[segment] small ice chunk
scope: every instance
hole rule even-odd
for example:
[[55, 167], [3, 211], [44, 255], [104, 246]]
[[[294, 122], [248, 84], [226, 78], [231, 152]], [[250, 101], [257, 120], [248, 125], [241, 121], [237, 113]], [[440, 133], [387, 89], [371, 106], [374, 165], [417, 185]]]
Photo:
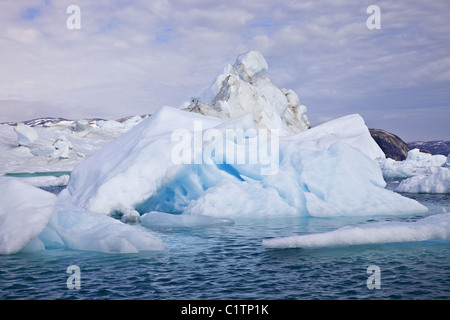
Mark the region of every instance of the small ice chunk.
[[74, 125], [73, 131], [76, 132], [81, 132], [89, 130], [91, 127], [91, 126], [88, 120], [79, 120], [75, 122]]
[[16, 127], [14, 129], [18, 137], [18, 142], [19, 146], [24, 146], [29, 147], [31, 143], [37, 139], [38, 138], [38, 134], [36, 132], [33, 128], [22, 123], [18, 123]]
[[40, 147], [34, 148], [30, 150], [30, 153], [35, 156], [49, 157], [50, 158], [55, 156], [56, 150], [54, 146], [44, 146]]
[[282, 136], [303, 131], [309, 129], [309, 122], [306, 115], [307, 108], [300, 104], [298, 97], [293, 91], [276, 87], [265, 75], [268, 70], [267, 62], [259, 51], [249, 51], [238, 56], [234, 65], [228, 64], [224, 71], [217, 77], [213, 83], [198, 96], [183, 104], [182, 109], [225, 120], [231, 119], [250, 112], [254, 118], [255, 125], [259, 128], [274, 130], [279, 130]]

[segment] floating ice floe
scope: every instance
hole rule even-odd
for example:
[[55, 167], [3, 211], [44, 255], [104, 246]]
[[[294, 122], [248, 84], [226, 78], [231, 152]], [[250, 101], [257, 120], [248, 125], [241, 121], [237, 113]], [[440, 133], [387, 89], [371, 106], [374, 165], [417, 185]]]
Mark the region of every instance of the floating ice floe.
[[450, 239], [450, 213], [447, 213], [430, 216], [413, 222], [387, 222], [371, 223], [350, 227], [344, 227], [333, 231], [322, 233], [298, 236], [284, 237], [263, 240], [263, 246], [269, 248], [312, 248], [342, 246], [370, 244], [385, 243], [407, 242], [433, 240], [446, 240]]
[[[0, 178], [0, 254], [11, 254], [16, 253], [21, 250], [36, 238], [45, 228], [53, 213], [53, 208], [57, 200], [56, 196], [52, 194], [11, 178]], [[43, 245], [38, 240], [29, 246], [42, 249]]]
[[54, 212], [47, 226], [39, 237], [40, 240], [49, 247], [61, 246], [76, 250], [91, 251], [110, 253], [134, 253], [142, 251], [158, 251], [164, 249], [164, 245], [160, 239], [144, 229], [139, 227], [124, 223], [114, 218], [107, 216], [91, 212], [82, 208], [65, 204], [57, 203], [55, 207]]
[[134, 116], [123, 121], [107, 120], [102, 120], [96, 121], [96, 130], [105, 133], [109, 133], [113, 135], [117, 136], [126, 132], [136, 125], [143, 121], [143, 117], [139, 116]]
[[153, 228], [185, 228], [202, 227], [209, 226], [226, 225], [230, 225], [234, 224], [234, 220], [223, 218], [217, 218], [209, 216], [199, 215], [178, 215], [161, 212], [152, 211], [144, 214], [140, 217], [140, 222], [144, 227]]
[[[167, 107], [164, 107], [152, 116], [94, 154], [79, 165], [73, 170], [67, 188], [59, 196], [61, 200], [92, 211], [109, 215], [121, 212], [124, 216], [137, 211], [141, 214], [152, 211], [158, 211], [177, 214], [208, 215], [219, 217], [237, 218], [243, 216], [273, 215], [277, 214], [326, 216], [347, 215], [392, 214], [423, 212], [428, 210], [417, 202], [386, 189], [381, 171], [374, 158], [384, 156], [372, 138], [360, 115], [345, 117], [292, 136], [280, 137], [277, 151], [279, 156], [267, 159], [274, 162], [266, 164], [276, 168], [273, 174], [263, 174], [262, 163], [238, 163], [235, 157], [228, 162], [213, 152], [205, 152], [213, 143], [205, 138], [205, 133], [230, 127], [248, 130], [255, 129], [251, 114], [224, 122], [215, 118]], [[179, 164], [174, 161], [173, 152], [180, 143], [187, 143], [191, 148], [193, 164]], [[191, 135], [183, 141], [173, 141], [172, 133], [181, 128]], [[239, 142], [232, 139], [232, 147], [219, 152], [238, 151]], [[202, 124], [203, 131], [195, 132], [194, 128], [198, 122]]]
[[24, 146], [29, 147], [31, 143], [35, 141], [39, 137], [35, 130], [33, 128], [26, 125], [22, 123], [18, 123], [14, 130], [16, 133], [19, 146]]
[[406, 159], [402, 161], [397, 161], [388, 158], [380, 160], [380, 166], [386, 179], [407, 178], [417, 175], [427, 175], [437, 173], [441, 171], [447, 160], [447, 157], [440, 155], [433, 155], [421, 152], [419, 149], [413, 149], [408, 152]]
[[436, 173], [428, 175], [420, 175], [411, 177], [400, 182], [398, 186], [395, 191], [399, 192], [414, 193], [431, 193], [450, 194], [450, 169], [444, 169]]

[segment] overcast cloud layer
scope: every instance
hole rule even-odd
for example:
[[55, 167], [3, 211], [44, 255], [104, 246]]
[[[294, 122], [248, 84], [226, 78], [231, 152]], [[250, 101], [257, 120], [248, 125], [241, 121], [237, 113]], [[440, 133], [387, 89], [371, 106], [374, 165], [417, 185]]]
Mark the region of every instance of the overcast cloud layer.
[[[421, 140], [450, 139], [450, 25], [449, 20], [450, 4], [449, 0], [361, 1], [348, 0], [318, 1], [215, 1], [205, 0], [151, 1], [143, 0], [125, 1], [3, 0], [0, 5], [0, 121], [19, 121], [43, 116], [71, 118], [95, 117], [115, 119], [131, 115], [151, 113], [166, 105], [177, 107], [209, 85], [228, 63], [234, 63], [237, 55], [250, 49], [262, 51], [269, 65], [268, 77], [277, 87], [294, 89], [308, 109], [308, 116], [312, 125], [351, 113], [361, 113], [369, 127], [385, 129], [397, 134], [406, 141]], [[69, 30], [66, 25], [68, 5], [77, 4], [81, 10], [81, 30]], [[381, 29], [369, 30], [365, 23], [370, 16], [365, 9], [374, 3], [381, 8]]]

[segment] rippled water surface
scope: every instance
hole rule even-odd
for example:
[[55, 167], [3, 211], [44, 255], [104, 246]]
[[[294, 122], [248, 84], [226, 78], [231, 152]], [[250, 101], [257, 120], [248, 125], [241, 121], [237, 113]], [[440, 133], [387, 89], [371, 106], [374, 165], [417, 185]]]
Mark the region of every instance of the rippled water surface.
[[[153, 230], [166, 244], [167, 248], [162, 252], [147, 252], [135, 254], [108, 254], [67, 250], [49, 250], [33, 253], [23, 253], [0, 257], [0, 299], [211, 299], [420, 299], [450, 299], [450, 241], [434, 241], [365, 245], [335, 248], [299, 249], [268, 249], [261, 246], [262, 239], [328, 231], [344, 226], [383, 220], [410, 221], [428, 215], [450, 211], [450, 195], [407, 195], [414, 197], [431, 209], [423, 216], [330, 218], [263, 218], [236, 221], [234, 225], [204, 228], [165, 229]], [[78, 265], [81, 272], [81, 289], [69, 291], [66, 282], [70, 274], [66, 273], [67, 266]], [[366, 273], [368, 265], [377, 265], [380, 269], [380, 289], [368, 289], [367, 280], [370, 274]]]

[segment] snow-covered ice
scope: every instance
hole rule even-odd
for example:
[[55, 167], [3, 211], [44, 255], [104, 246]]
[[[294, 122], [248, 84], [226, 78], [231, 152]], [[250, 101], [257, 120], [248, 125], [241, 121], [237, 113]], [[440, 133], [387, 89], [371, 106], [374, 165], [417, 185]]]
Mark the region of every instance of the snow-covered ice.
[[14, 130], [16, 133], [19, 146], [25, 146], [27, 147], [34, 141], [38, 138], [38, 135], [34, 129], [22, 123], [18, 123]]
[[370, 244], [435, 240], [446, 240], [450, 239], [450, 213], [434, 215], [412, 222], [395, 222], [391, 221], [365, 224], [351, 227], [345, 227], [329, 232], [297, 236], [283, 237], [263, 240], [263, 246], [270, 248], [311, 248], [341, 246]]
[[[196, 197], [205, 189], [226, 174], [220, 169], [210, 166], [203, 167], [186, 165], [175, 165], [171, 159], [171, 154], [176, 142], [171, 142], [171, 135], [177, 129], [193, 130], [194, 121], [202, 120], [203, 129], [220, 124], [220, 120], [205, 117], [194, 113], [190, 113], [173, 108], [165, 107], [101, 149], [73, 169], [67, 189], [61, 193], [61, 197], [72, 204], [82, 207], [97, 213], [110, 214], [115, 211], [125, 214], [132, 212], [139, 206], [145, 206], [145, 201], [152, 201], [151, 196], [158, 196], [158, 192], [167, 187], [167, 192], [187, 194], [180, 197], [180, 201], [188, 201], [190, 197]], [[178, 198], [174, 196], [170, 205], [174, 207], [178, 206]], [[165, 199], [165, 194], [159, 194], [160, 199]], [[195, 176], [195, 180], [189, 179]]]
[[249, 80], [253, 78], [259, 78], [265, 75], [268, 71], [268, 67], [267, 63], [265, 59], [260, 52], [256, 51], [249, 51], [242, 54], [237, 57], [234, 67], [239, 70], [240, 77]]
[[[211, 159], [212, 165], [204, 162], [195, 165], [175, 164], [171, 156], [175, 144], [171, 139], [172, 133], [179, 128], [192, 131], [197, 121], [201, 121], [203, 129], [214, 129], [239, 125], [249, 125], [249, 115], [223, 122], [218, 119], [165, 106], [149, 118], [91, 156], [73, 170], [67, 188], [60, 195], [60, 199], [92, 211], [109, 215], [119, 212], [125, 216], [139, 212], [159, 211], [173, 213], [212, 215], [219, 217], [230, 217], [287, 214], [323, 216], [380, 214], [395, 214], [413, 212], [423, 212], [427, 209], [417, 202], [386, 189], [381, 171], [374, 159], [384, 155], [370, 136], [368, 130], [360, 116], [356, 115], [341, 118], [323, 126], [288, 137], [280, 137], [280, 159], [276, 158], [278, 170], [275, 174], [265, 175], [260, 172], [261, 163], [240, 165], [233, 162], [217, 163], [217, 159]], [[208, 144], [202, 144], [197, 152], [201, 155]], [[225, 194], [233, 196], [233, 201], [229, 201]]]
[[32, 186], [28, 183], [22, 182], [15, 178], [1, 178], [0, 183], [1, 192], [0, 197], [0, 254], [12, 254], [21, 251], [34, 251], [52, 248], [68, 248], [80, 250], [113, 253], [128, 253], [152, 250], [164, 250], [164, 243], [148, 231], [121, 222], [111, 217], [97, 214], [81, 208], [59, 203], [55, 195]]
[[444, 169], [436, 173], [428, 175], [418, 175], [401, 181], [396, 190], [397, 192], [418, 193], [442, 193], [440, 194], [450, 193], [450, 169]]
[[437, 173], [443, 169], [443, 165], [446, 163], [447, 157], [440, 155], [433, 155], [421, 152], [419, 149], [412, 149], [407, 154], [407, 158], [402, 161], [398, 161], [388, 158], [380, 160], [380, 166], [386, 179], [407, 178], [417, 175], [425, 175]]
[[322, 150], [326, 149], [332, 144], [338, 141], [344, 142], [349, 145], [357, 149], [373, 160], [381, 161], [386, 159], [385, 154], [372, 138], [363, 118], [358, 114], [351, 114], [324, 123], [296, 135], [291, 135], [283, 138], [283, 141], [289, 142], [292, 141], [299, 149]]
[[[291, 142], [282, 149], [283, 159], [277, 174], [263, 177], [259, 180], [235, 181], [226, 181], [210, 188], [198, 199], [190, 202], [184, 213], [193, 214], [204, 214], [234, 218], [245, 216], [301, 215], [322, 216], [397, 214], [426, 211], [427, 209], [415, 201], [385, 189], [385, 184], [380, 171], [375, 162], [356, 149], [342, 142], [336, 142], [324, 150], [318, 150], [300, 149], [295, 143]], [[223, 194], [229, 195], [234, 199], [231, 203]]]
[[380, 168], [383, 170], [383, 176], [387, 179], [403, 179], [395, 190], [397, 192], [420, 193], [450, 193], [450, 171], [447, 166], [449, 156], [437, 155], [432, 155], [428, 153], [424, 153], [417, 149], [413, 149], [408, 152], [406, 159], [402, 161], [395, 161], [391, 159], [379, 159]]
[[34, 124], [26, 125], [22, 123], [13, 125], [7, 124], [0, 124], [0, 162], [0, 174], [15, 172], [64, 171], [70, 171], [78, 164], [102, 147], [129, 130], [144, 119], [140, 116], [136, 116], [121, 122], [113, 120], [79, 120], [73, 121], [69, 120], [37, 121], [29, 121]]
[[20, 181], [35, 187], [65, 187], [67, 184], [69, 180], [70, 176], [67, 174], [63, 174], [59, 176], [49, 175], [38, 176], [22, 177], [21, 176]]
[[61, 136], [63, 137], [59, 137], [53, 144], [54, 149], [55, 147], [55, 152], [57, 157], [65, 158], [69, 158], [69, 154], [73, 147], [72, 143], [64, 136]]

